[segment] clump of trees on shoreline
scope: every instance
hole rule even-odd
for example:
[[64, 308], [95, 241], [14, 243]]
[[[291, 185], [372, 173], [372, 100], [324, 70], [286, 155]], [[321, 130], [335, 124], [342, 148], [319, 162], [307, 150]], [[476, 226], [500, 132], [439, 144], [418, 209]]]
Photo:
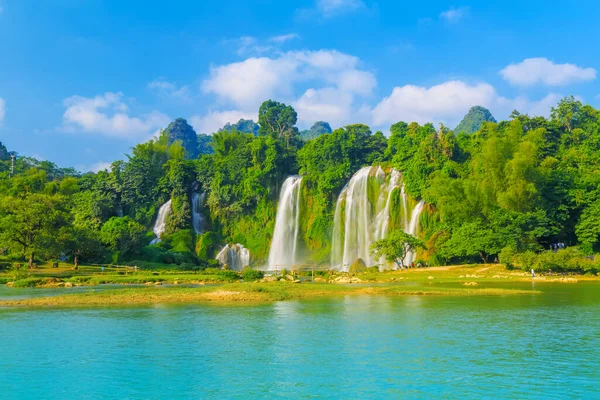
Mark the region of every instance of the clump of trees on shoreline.
[[[298, 131], [296, 111], [290, 106], [269, 100], [260, 107], [258, 125], [250, 120], [228, 125], [212, 135], [197, 135], [184, 119], [177, 119], [155, 139], [135, 146], [125, 161], [114, 161], [109, 170], [82, 174], [70, 168], [60, 168], [51, 162], [16, 156], [12, 167], [11, 153], [0, 144], [0, 247], [4, 259], [29, 263], [63, 257], [75, 262], [115, 263], [135, 260], [214, 267], [215, 250], [226, 243], [244, 243], [257, 263], [267, 258], [273, 228], [278, 192], [283, 180], [291, 174], [303, 174], [301, 238], [313, 263], [328, 263], [335, 200], [345, 184], [357, 170], [368, 164], [401, 170], [406, 192], [414, 199], [423, 199], [427, 205], [422, 217], [419, 238], [426, 250], [419, 250], [419, 259], [432, 265], [496, 260], [515, 266], [535, 265], [595, 272], [598, 264], [591, 256], [600, 250], [600, 111], [569, 96], [553, 108], [549, 118], [532, 117], [514, 112], [507, 121], [494, 122], [490, 116], [478, 119], [476, 133], [457, 133], [442, 125], [399, 122], [391, 126], [389, 138], [361, 123], [332, 130], [322, 120], [309, 131]], [[191, 196], [195, 190], [206, 193], [204, 231], [197, 235], [191, 227]], [[161, 204], [172, 199], [172, 208], [162, 242], [151, 245], [153, 221]], [[567, 248], [555, 248], [557, 243], [565, 243]]]

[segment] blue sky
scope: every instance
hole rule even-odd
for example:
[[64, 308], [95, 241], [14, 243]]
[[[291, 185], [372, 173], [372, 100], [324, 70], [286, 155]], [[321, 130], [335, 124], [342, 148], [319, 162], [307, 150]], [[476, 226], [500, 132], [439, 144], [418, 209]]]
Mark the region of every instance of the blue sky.
[[196, 1], [0, 0], [0, 140], [13, 151], [85, 170], [95, 170], [123, 157], [133, 145], [146, 140], [175, 117], [186, 117], [198, 132], [210, 133], [228, 121], [236, 122], [240, 117], [254, 118], [261, 101], [271, 98], [291, 104], [298, 110], [300, 127], [307, 127], [317, 120], [327, 120], [335, 127], [360, 121], [385, 132], [396, 121], [441, 122], [453, 127], [473, 104], [487, 106], [497, 118], [506, 118], [514, 108], [533, 115], [545, 115], [562, 96], [572, 94], [595, 106], [600, 106], [600, 90], [597, 77], [600, 57], [595, 46], [600, 33], [600, 9], [594, 1], [565, 1], [548, 6], [547, 1], [411, 2], [358, 0], [252, 1]]

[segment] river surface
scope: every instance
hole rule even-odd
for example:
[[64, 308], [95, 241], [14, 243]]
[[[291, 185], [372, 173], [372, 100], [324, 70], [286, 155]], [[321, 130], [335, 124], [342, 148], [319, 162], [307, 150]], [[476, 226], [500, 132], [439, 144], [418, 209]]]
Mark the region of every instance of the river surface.
[[[600, 398], [600, 283], [556, 284], [511, 284], [517, 288], [540, 289], [544, 293], [491, 297], [388, 297], [354, 296], [306, 301], [290, 301], [248, 306], [200, 305], [178, 305], [143, 307], [47, 309], [0, 309], [0, 399], [143, 399], [362, 398]], [[35, 288], [18, 292], [2, 287], [0, 298], [38, 295]]]

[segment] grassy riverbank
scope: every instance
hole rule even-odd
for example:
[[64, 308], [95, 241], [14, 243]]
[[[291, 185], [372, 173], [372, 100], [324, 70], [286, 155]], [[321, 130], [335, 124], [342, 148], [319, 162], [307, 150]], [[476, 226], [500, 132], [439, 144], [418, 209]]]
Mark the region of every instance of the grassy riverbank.
[[389, 284], [378, 286], [323, 284], [296, 284], [289, 282], [276, 282], [274, 283], [246, 283], [226, 284], [215, 287], [202, 287], [196, 288], [174, 287], [163, 288], [143, 287], [68, 294], [63, 295], [16, 300], [0, 301], [0, 306], [110, 306], [218, 302], [264, 302], [322, 297], [330, 297], [352, 295], [380, 295], [389, 296], [422, 295], [472, 296], [485, 295], [504, 295], [532, 293], [532, 291], [506, 289], [464, 288], [446, 288], [422, 285], [408, 287], [403, 285]]
[[[263, 302], [331, 296], [360, 295], [382, 295], [386, 296], [423, 295], [461, 296], [530, 294], [536, 291], [483, 287], [492, 282], [532, 282], [531, 275], [524, 272], [509, 270], [500, 264], [436, 267], [384, 272], [368, 271], [355, 274], [332, 273], [324, 272], [315, 275], [314, 280], [311, 272], [301, 273], [297, 276], [269, 277], [264, 279], [242, 282], [242, 276], [230, 271], [211, 270], [194, 273], [185, 273], [174, 271], [114, 271], [99, 273], [93, 269], [67, 272], [51, 270], [46, 274], [42, 268], [30, 276], [11, 283], [16, 287], [62, 287], [65, 292], [56, 296], [0, 301], [0, 306], [59, 306], [118, 305], [172, 303], [217, 302]], [[534, 281], [565, 283], [573, 284], [581, 281], [600, 280], [598, 276], [566, 276], [549, 275], [534, 277]], [[145, 283], [144, 287], [129, 287], [99, 291], [92, 290], [69, 294], [69, 286], [93, 286], [105, 283], [127, 285]], [[215, 286], [182, 287], [178, 284], [198, 284], [219, 283]], [[176, 286], [162, 287], [163, 284], [175, 284]]]

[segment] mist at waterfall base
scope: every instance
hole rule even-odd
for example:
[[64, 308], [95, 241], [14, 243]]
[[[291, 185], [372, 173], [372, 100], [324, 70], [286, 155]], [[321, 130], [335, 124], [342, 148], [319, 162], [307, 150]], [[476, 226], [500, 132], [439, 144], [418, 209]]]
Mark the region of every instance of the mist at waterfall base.
[[292, 269], [294, 265], [298, 262], [297, 257], [299, 230], [300, 200], [301, 186], [302, 178], [298, 176], [291, 176], [286, 179], [281, 188], [272, 243], [270, 249], [268, 261], [267, 270], [273, 270]]
[[[419, 202], [411, 213], [410, 220], [408, 216], [408, 205], [407, 196], [401, 183], [402, 174], [393, 168], [387, 175], [381, 167], [368, 166], [361, 169], [354, 175], [339, 195], [336, 205], [332, 238], [331, 267], [341, 271], [348, 271], [351, 264], [361, 258], [367, 266], [377, 265], [381, 268], [385, 268], [385, 259], [374, 260], [371, 251], [371, 245], [376, 241], [387, 237], [389, 229], [392, 195], [395, 190], [401, 190], [402, 206], [402, 229], [407, 233], [416, 236], [419, 218], [423, 207], [423, 201]], [[405, 262], [408, 266], [413, 262], [415, 255], [411, 253], [407, 255]], [[374, 188], [379, 192], [375, 198], [370, 198], [370, 191], [374, 192]]]

